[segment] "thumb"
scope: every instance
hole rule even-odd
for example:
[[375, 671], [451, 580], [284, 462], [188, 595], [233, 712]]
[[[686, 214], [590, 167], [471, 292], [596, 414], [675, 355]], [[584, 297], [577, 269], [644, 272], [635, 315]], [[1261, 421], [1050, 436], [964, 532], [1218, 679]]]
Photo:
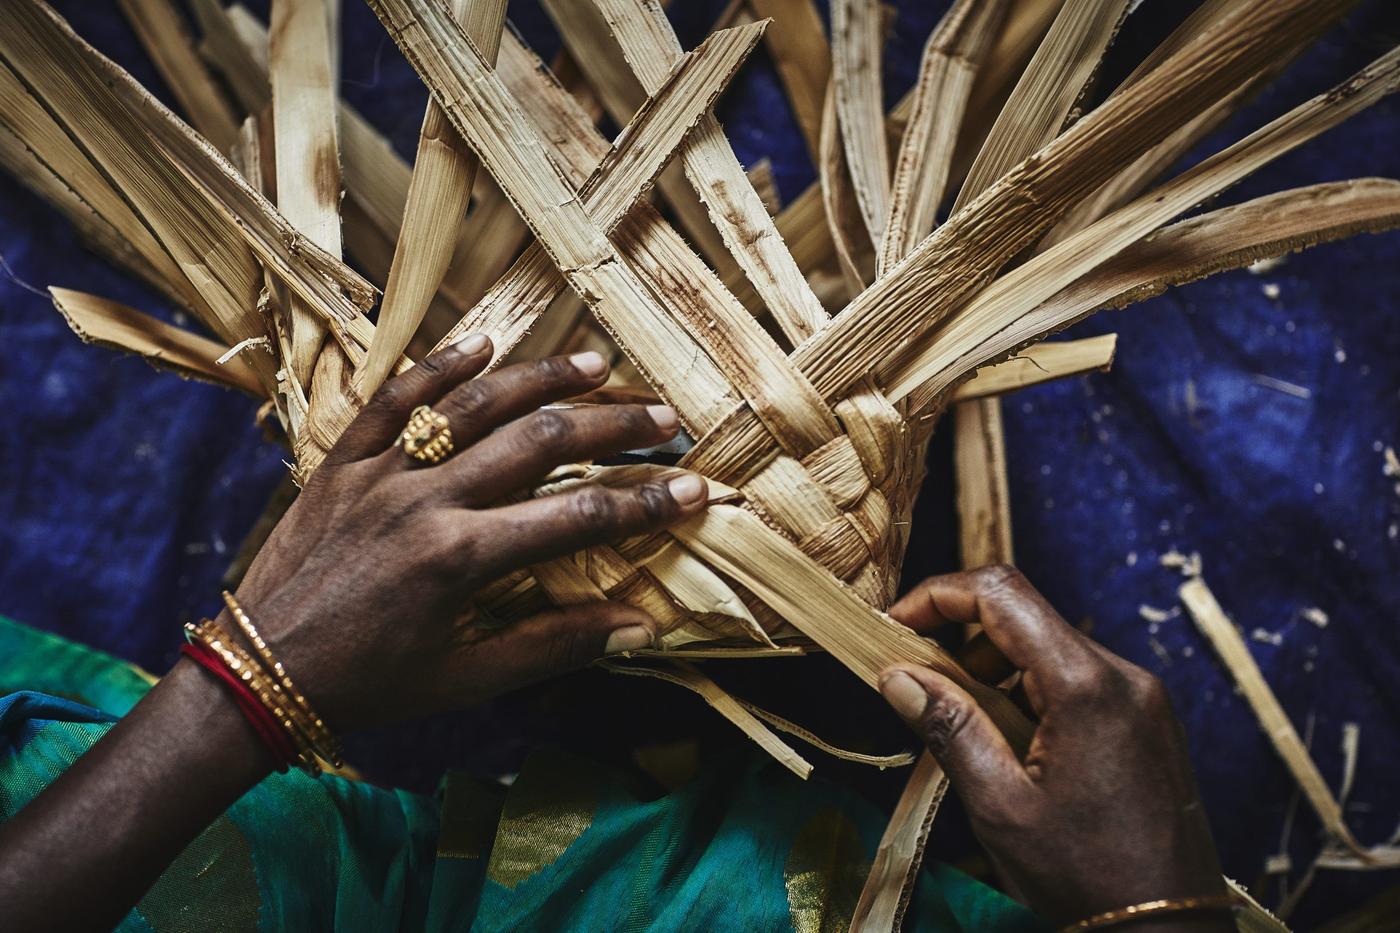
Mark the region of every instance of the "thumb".
[[619, 602], [601, 601], [557, 608], [522, 620], [502, 632], [496, 645], [494, 660], [514, 684], [522, 685], [581, 668], [604, 656], [652, 647], [655, 639], [655, 623], [647, 613]]
[[1009, 744], [988, 715], [967, 692], [947, 678], [929, 669], [920, 667], [899, 667], [884, 671], [878, 685], [884, 698], [924, 741], [968, 806], [975, 814], [981, 804], [1001, 803], [1026, 780], [1025, 771]]

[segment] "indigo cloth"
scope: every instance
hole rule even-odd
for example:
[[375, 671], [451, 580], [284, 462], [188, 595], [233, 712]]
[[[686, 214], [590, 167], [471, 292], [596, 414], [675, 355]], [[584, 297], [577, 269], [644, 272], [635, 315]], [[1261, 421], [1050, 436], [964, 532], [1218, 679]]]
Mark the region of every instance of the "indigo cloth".
[[[1216, 658], [1175, 601], [1181, 576], [1163, 557], [1199, 554], [1205, 579], [1248, 637], [1251, 650], [1334, 790], [1343, 777], [1342, 736], [1350, 723], [1359, 731], [1359, 755], [1344, 812], [1357, 837], [1369, 844], [1385, 842], [1400, 825], [1400, 637], [1400, 477], [1387, 470], [1387, 450], [1400, 448], [1400, 234], [1386, 233], [1319, 247], [1262, 270], [1230, 272], [1077, 326], [1069, 335], [1121, 334], [1114, 371], [1028, 389], [1005, 400], [1017, 562], [1067, 618], [1166, 681], [1190, 736], [1192, 755], [1228, 872], [1276, 903], [1279, 877], [1264, 877], [1266, 858], [1287, 852], [1295, 884], [1320, 844], [1318, 824]], [[281, 453], [253, 425], [254, 403], [232, 393], [156, 373], [141, 362], [78, 343], [39, 290], [50, 284], [85, 289], [167, 317], [171, 314], [151, 292], [87, 252], [61, 218], [6, 176], [0, 185], [0, 612], [162, 672], [176, 656], [179, 624], [217, 610], [220, 576], [284, 470]], [[660, 686], [589, 674], [562, 685], [568, 701], [510, 697], [483, 711], [380, 732], [355, 746], [356, 762], [381, 779], [429, 790], [449, 764], [499, 773], [517, 768], [534, 740], [566, 740], [606, 717], [618, 743], [655, 735], [701, 733], [709, 743], [738, 742], [697, 703]], [[1367, 0], [1185, 161], [1194, 162], [1346, 77], [1400, 41], [1400, 4]], [[1400, 177], [1396, 99], [1390, 99], [1258, 172], [1222, 197], [1221, 205], [1313, 183], [1365, 176]], [[411, 158], [425, 98], [420, 84], [364, 4], [347, 3], [345, 10], [345, 95]], [[744, 162], [770, 157], [781, 194], [791, 200], [814, 175], [771, 65], [761, 48], [719, 107], [719, 115]], [[817, 660], [793, 664], [786, 679], [734, 671], [730, 682], [760, 695], [776, 681], [803, 705], [784, 712], [816, 726], [900, 741], [885, 712], [838, 668]], [[946, 435], [936, 439], [905, 580], [956, 567]], [[127, 26], [110, 5], [59, 2], [80, 32], [170, 101]], [[900, 0], [887, 51], [886, 92], [894, 101], [911, 84], [924, 39], [947, 3]], [[1145, 0], [1128, 18], [1103, 73], [1109, 89], [1195, 5]], [[1322, 872], [1293, 919], [1304, 929], [1399, 881], [1393, 873]], [[697, 0], [670, 5], [683, 42], [696, 43], [724, 3]], [[510, 15], [547, 59], [558, 43], [535, 4], [516, 0]], [[933, 847], [963, 845], [966, 833], [952, 807], [935, 828]], [[848, 776], [888, 805], [901, 777]], [[818, 766], [845, 779], [849, 772], [822, 759]]]

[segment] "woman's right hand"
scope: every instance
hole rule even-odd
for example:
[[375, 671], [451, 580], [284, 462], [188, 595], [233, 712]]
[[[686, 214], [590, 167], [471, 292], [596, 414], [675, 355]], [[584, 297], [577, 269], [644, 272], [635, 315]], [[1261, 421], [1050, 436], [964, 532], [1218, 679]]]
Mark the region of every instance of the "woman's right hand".
[[[930, 669], [901, 665], [883, 672], [880, 687], [885, 698], [927, 743], [968, 810], [976, 835], [1020, 896], [1040, 915], [1060, 925], [1147, 901], [1227, 894], [1218, 858], [1186, 753], [1184, 735], [1161, 681], [1071, 628], [1018, 571], [1008, 567], [989, 567], [925, 580], [893, 607], [890, 615], [919, 632], [928, 632], [945, 622], [980, 623], [992, 643], [1022, 672], [1025, 693], [1040, 722], [1024, 761], [1018, 758], [991, 720], [965, 691]], [[1233, 930], [1225, 913], [1164, 914], [1135, 922], [1133, 929]]]

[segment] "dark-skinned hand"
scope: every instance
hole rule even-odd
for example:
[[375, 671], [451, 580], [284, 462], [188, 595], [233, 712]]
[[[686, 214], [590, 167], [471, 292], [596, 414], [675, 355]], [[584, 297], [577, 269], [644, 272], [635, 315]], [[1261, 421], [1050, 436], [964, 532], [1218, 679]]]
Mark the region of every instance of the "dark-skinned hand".
[[[1184, 735], [1161, 681], [1071, 628], [1019, 572], [1007, 566], [934, 577], [918, 585], [889, 611], [897, 620], [925, 634], [948, 622], [981, 624], [990, 640], [1023, 675], [1022, 686], [1039, 723], [1025, 760], [1020, 760], [986, 714], [964, 690], [931, 669], [900, 665], [883, 672], [880, 687], [885, 698], [925, 741], [967, 809], [975, 833], [1009, 883], [1035, 912], [1058, 925], [1152, 900], [1226, 894], [1219, 861], [1187, 757]], [[1131, 927], [1144, 930], [1233, 930], [1233, 924], [1224, 913], [1197, 912], [1142, 918]]]
[[[653, 622], [644, 612], [610, 601], [559, 609], [503, 627], [464, 623], [459, 618], [473, 591], [505, 573], [627, 535], [657, 530], [702, 508], [705, 486], [693, 473], [619, 490], [591, 486], [557, 495], [499, 505], [528, 491], [558, 465], [658, 444], [676, 435], [678, 418], [669, 406], [613, 405], [541, 410], [543, 406], [595, 389], [607, 379], [606, 361], [594, 352], [521, 363], [475, 379], [490, 361], [490, 342], [478, 334], [434, 354], [380, 389], [317, 470], [251, 566], [236, 595], [271, 647], [329, 724], [340, 731], [466, 705], [591, 662], [608, 653], [649, 647], [654, 639]], [[456, 453], [436, 466], [416, 461], [394, 443], [414, 408], [426, 403], [449, 419]]]

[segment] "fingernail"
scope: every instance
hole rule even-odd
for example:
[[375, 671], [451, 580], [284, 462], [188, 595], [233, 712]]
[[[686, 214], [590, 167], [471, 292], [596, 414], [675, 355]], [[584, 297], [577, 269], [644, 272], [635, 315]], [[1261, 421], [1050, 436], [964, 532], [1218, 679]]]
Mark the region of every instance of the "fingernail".
[[683, 507], [695, 505], [707, 495], [707, 485], [698, 475], [691, 473], [686, 473], [669, 480], [667, 486], [672, 498]]
[[600, 353], [589, 351], [569, 356], [569, 361], [580, 373], [591, 378], [599, 378], [607, 372], [607, 363]]
[[651, 629], [643, 625], [633, 625], [614, 630], [609, 635], [605, 645], [604, 654], [612, 655], [651, 647], [654, 643]]
[[921, 718], [929, 701], [927, 693], [921, 685], [905, 672], [896, 671], [882, 680], [880, 686], [881, 693], [898, 714], [909, 720], [917, 720]]
[[666, 431], [674, 431], [678, 426], [678, 417], [676, 411], [669, 406], [663, 405], [653, 405], [647, 407], [647, 412], [658, 427]]
[[489, 344], [489, 340], [484, 334], [474, 333], [460, 336], [451, 346], [464, 355], [476, 355], [486, 350]]

